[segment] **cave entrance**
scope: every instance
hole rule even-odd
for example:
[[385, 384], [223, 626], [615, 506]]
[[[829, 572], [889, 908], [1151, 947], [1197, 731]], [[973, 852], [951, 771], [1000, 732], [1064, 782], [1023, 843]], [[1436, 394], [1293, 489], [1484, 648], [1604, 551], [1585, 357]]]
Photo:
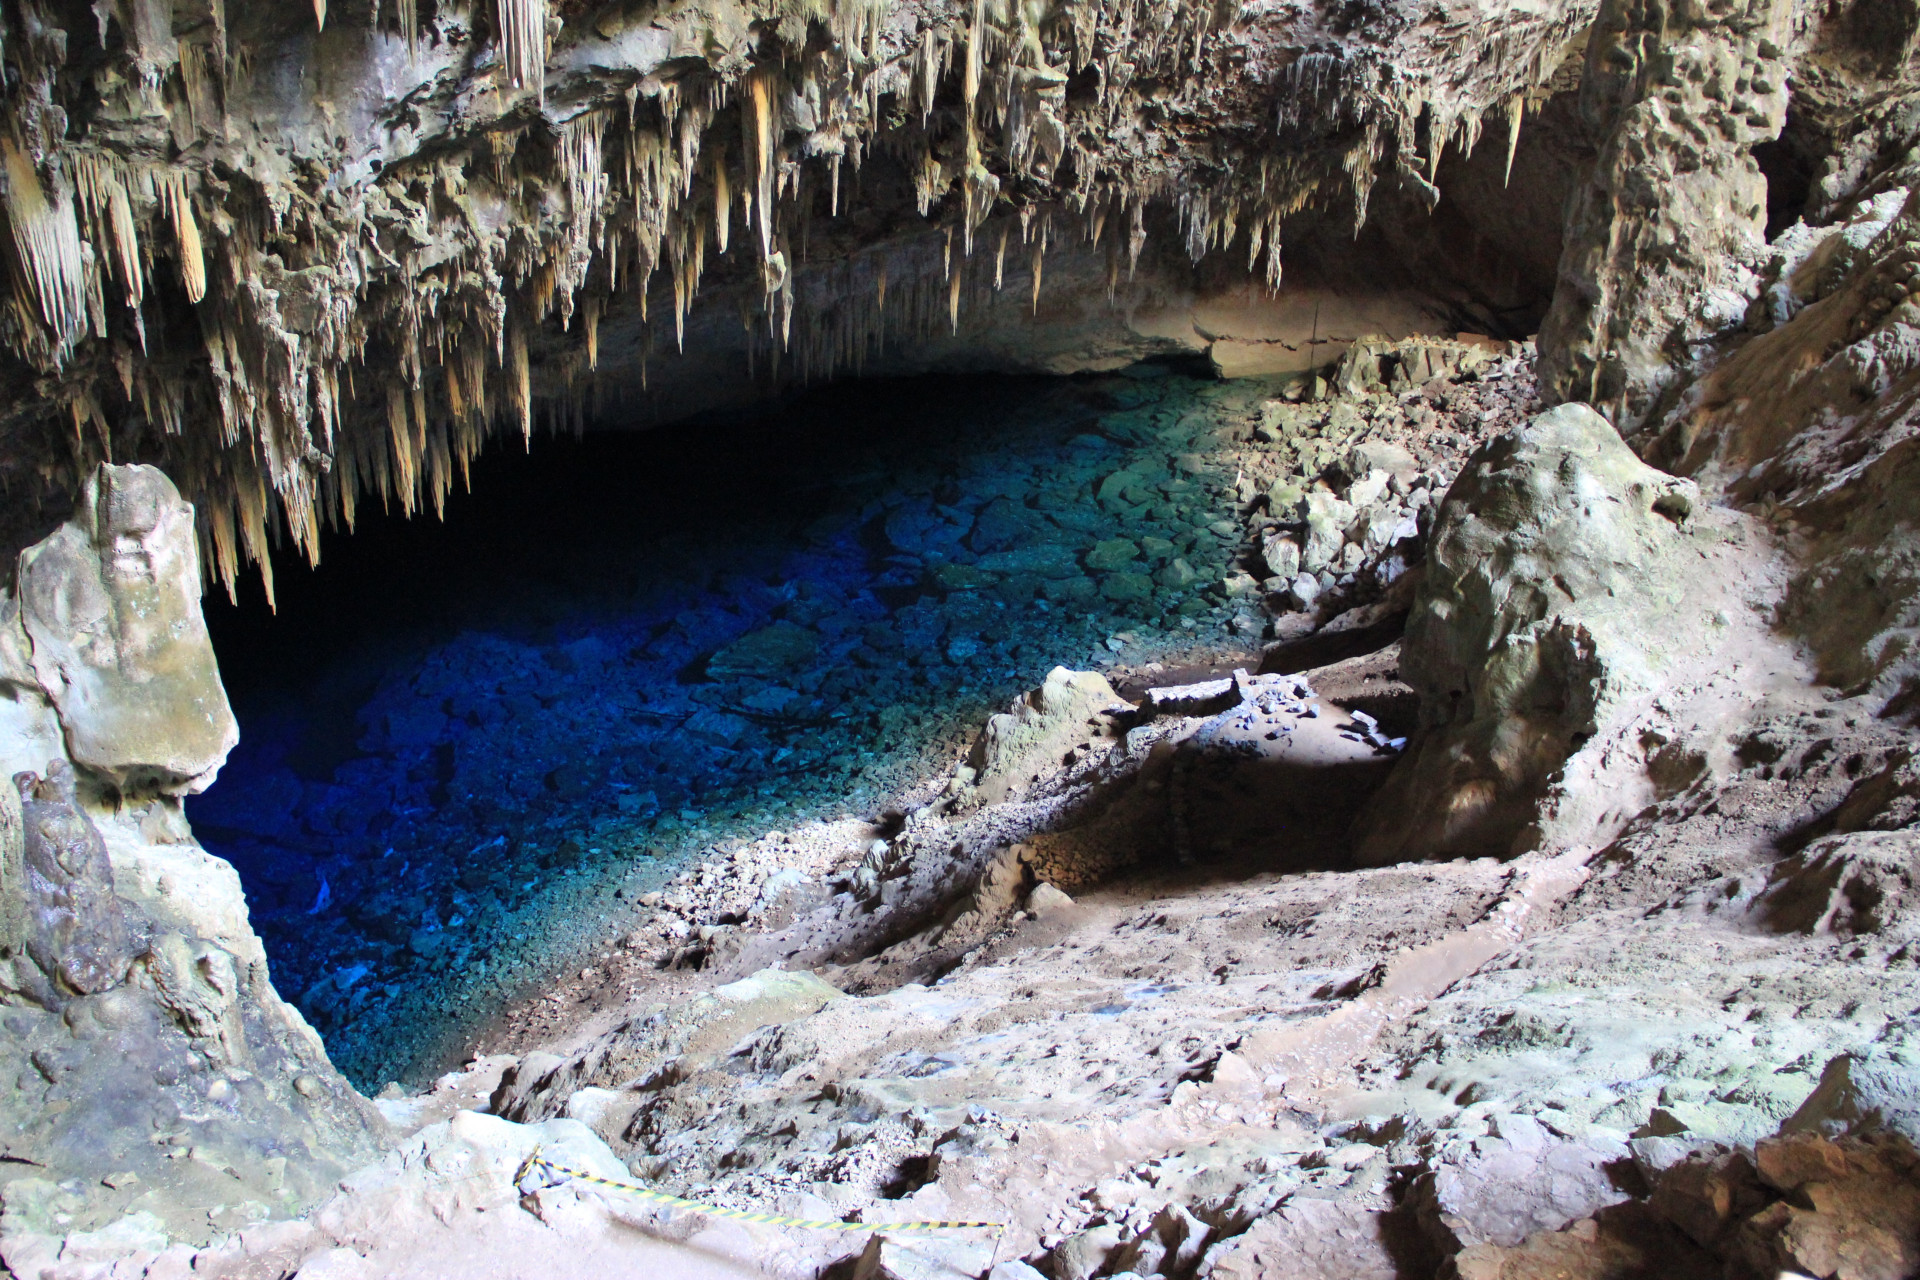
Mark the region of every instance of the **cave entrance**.
[[867, 813], [953, 763], [983, 719], [1052, 668], [1211, 664], [1249, 653], [1258, 641], [1256, 604], [1225, 589], [1241, 549], [1231, 445], [1245, 433], [1230, 412], [1273, 388], [1203, 379], [1169, 365], [1144, 365], [1115, 374], [1069, 378], [952, 377], [848, 383], [810, 392], [773, 413], [549, 440], [484, 459], [441, 521], [365, 515], [354, 535], [329, 537], [319, 570], [280, 563], [278, 614], [253, 591], [236, 607], [210, 598], [207, 614], [244, 737], [217, 783], [188, 807], [200, 838], [239, 869], [280, 990], [323, 1032], [335, 1061], [362, 1088], [422, 1080], [460, 1059], [489, 1020], [632, 923], [640, 896], [713, 846], [815, 818]]

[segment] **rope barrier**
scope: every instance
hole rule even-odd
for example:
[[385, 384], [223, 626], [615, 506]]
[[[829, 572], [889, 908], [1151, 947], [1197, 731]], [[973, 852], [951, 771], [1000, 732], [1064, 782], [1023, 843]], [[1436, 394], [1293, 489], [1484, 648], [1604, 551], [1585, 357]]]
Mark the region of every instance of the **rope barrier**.
[[986, 1221], [849, 1222], [842, 1221], [804, 1219], [733, 1209], [675, 1196], [633, 1184], [597, 1176], [546, 1160], [537, 1147], [522, 1164], [514, 1177], [518, 1186], [534, 1168], [542, 1169], [551, 1174], [619, 1191], [648, 1202], [739, 1222], [825, 1231], [888, 1233], [927, 1233], [979, 1229], [1004, 1230], [1005, 1223]]

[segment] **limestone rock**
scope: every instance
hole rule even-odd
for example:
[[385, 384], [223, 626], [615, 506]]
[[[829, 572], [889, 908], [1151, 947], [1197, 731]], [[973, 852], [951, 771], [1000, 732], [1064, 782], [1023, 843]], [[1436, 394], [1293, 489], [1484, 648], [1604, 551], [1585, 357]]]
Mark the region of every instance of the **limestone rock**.
[[1213, 1280], [1393, 1280], [1403, 1274], [1396, 1255], [1405, 1251], [1409, 1231], [1388, 1216], [1355, 1203], [1297, 1197], [1247, 1230], [1208, 1252]]
[[1519, 1245], [1536, 1232], [1557, 1229], [1627, 1197], [1609, 1171], [1609, 1166], [1628, 1157], [1626, 1147], [1601, 1141], [1577, 1142], [1557, 1138], [1529, 1116], [1502, 1116], [1498, 1136], [1474, 1140], [1470, 1149], [1444, 1161], [1418, 1191], [1424, 1212], [1462, 1247], [1487, 1242], [1509, 1247]]
[[21, 555], [18, 577], [22, 614], [37, 680], [57, 709], [72, 760], [126, 790], [151, 784], [173, 792], [203, 790], [239, 738], [200, 609], [201, 574], [192, 511], [165, 475], [152, 467], [102, 465], [88, 483], [73, 520]]
[[1827, 1064], [1815, 1089], [1782, 1127], [1783, 1133], [1812, 1132], [1834, 1137], [1853, 1131], [1869, 1132], [1883, 1130], [1903, 1134], [1909, 1141], [1920, 1145], [1920, 1068], [1901, 1058], [1887, 1053], [1854, 1053], [1838, 1055]]
[[1505, 854], [1528, 825], [1550, 775], [1610, 718], [1617, 703], [1652, 684], [1656, 672], [1710, 632], [1689, 589], [1691, 546], [1683, 524], [1698, 502], [1695, 488], [1641, 464], [1598, 413], [1572, 404], [1549, 412], [1483, 448], [1462, 472], [1441, 508], [1402, 649], [1402, 672], [1422, 698], [1422, 733], [1355, 828], [1360, 857], [1370, 862], [1452, 853]]
[[25, 951], [50, 982], [42, 1001], [55, 1008], [69, 996], [102, 993], [122, 981], [132, 958], [120, 903], [114, 892], [113, 869], [99, 831], [76, 803], [72, 771], [65, 761], [54, 760], [44, 780], [26, 772], [13, 779], [21, 798], [25, 904]]
[[1767, 925], [1777, 931], [1853, 936], [1883, 933], [1898, 938], [1920, 935], [1920, 834], [1912, 831], [1858, 832], [1823, 839], [1776, 867], [1759, 906]]
[[[529, 1123], [568, 1113], [570, 1100], [583, 1089], [625, 1089], [638, 1079], [661, 1083], [685, 1079], [711, 1066], [751, 1031], [805, 1017], [841, 997], [838, 990], [808, 971], [764, 970], [672, 1007], [620, 1023], [565, 1057], [547, 1053], [530, 1054], [504, 1074], [489, 1103], [494, 1113], [516, 1121]], [[617, 1136], [642, 1098], [629, 1090], [617, 1102], [595, 1096], [582, 1104], [602, 1136]]]
[[992, 1266], [993, 1241], [989, 1239], [946, 1238], [919, 1236], [897, 1238], [879, 1234], [873, 1237], [853, 1269], [853, 1280], [974, 1280]]
[[1102, 675], [1054, 667], [1041, 687], [1019, 698], [1008, 712], [993, 716], [973, 746], [968, 764], [976, 771], [976, 789], [982, 803], [995, 803], [1058, 766], [1061, 756], [1075, 744], [1106, 732], [1102, 712], [1126, 705]]
[[1900, 1140], [1835, 1144], [1814, 1133], [1798, 1133], [1760, 1144], [1755, 1161], [1762, 1178], [1787, 1196], [1748, 1218], [1737, 1231], [1730, 1251], [1760, 1273], [1781, 1271], [1846, 1280], [1903, 1280], [1920, 1267], [1920, 1181], [1916, 1181], [1916, 1158], [1913, 1148]]
[[1689, 1280], [1717, 1273], [1717, 1260], [1694, 1247], [1676, 1231], [1640, 1212], [1583, 1219], [1560, 1231], [1539, 1232], [1514, 1247], [1482, 1242], [1461, 1252], [1451, 1261], [1459, 1280], [1612, 1280], [1621, 1276], [1643, 1277], [1647, 1280]]
[[1673, 354], [1683, 345], [1740, 323], [1759, 282], [1753, 271], [1764, 252], [1768, 186], [1751, 148], [1778, 137], [1788, 109], [1788, 77], [1777, 72], [1798, 37], [1788, 0], [1748, 0], [1719, 9], [1689, 9], [1683, 18], [1656, 17], [1628, 0], [1605, 0], [1587, 44], [1583, 110], [1603, 138], [1599, 160], [1570, 210], [1555, 302], [1541, 328], [1542, 388], [1548, 398], [1611, 405], [1623, 431], [1639, 423], [1680, 375]]
[[23, 789], [15, 786], [0, 785], [0, 945], [10, 956], [23, 950], [27, 934], [28, 912], [28, 883], [25, 859], [26, 841], [23, 817]]

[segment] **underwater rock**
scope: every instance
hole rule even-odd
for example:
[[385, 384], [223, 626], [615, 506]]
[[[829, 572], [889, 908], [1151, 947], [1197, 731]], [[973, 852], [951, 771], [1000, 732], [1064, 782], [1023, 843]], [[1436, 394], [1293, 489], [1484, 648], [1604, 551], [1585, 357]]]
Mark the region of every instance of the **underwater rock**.
[[780, 620], [769, 626], [749, 633], [717, 652], [707, 663], [708, 673], [719, 676], [774, 677], [803, 668], [812, 660], [820, 645], [820, 636], [813, 630]]

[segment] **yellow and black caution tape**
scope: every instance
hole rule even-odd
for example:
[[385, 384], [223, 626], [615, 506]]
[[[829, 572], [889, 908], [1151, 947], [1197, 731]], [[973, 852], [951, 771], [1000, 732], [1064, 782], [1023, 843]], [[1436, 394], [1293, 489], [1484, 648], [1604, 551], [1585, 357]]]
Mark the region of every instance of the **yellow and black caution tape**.
[[619, 1191], [645, 1201], [725, 1219], [747, 1223], [814, 1230], [876, 1233], [931, 1233], [973, 1229], [1004, 1230], [1005, 1223], [986, 1221], [855, 1222], [805, 1219], [733, 1209], [675, 1196], [630, 1183], [604, 1178], [549, 1161], [536, 1148], [516, 1173], [516, 1184], [521, 1183], [532, 1169], [539, 1168], [556, 1175]]

